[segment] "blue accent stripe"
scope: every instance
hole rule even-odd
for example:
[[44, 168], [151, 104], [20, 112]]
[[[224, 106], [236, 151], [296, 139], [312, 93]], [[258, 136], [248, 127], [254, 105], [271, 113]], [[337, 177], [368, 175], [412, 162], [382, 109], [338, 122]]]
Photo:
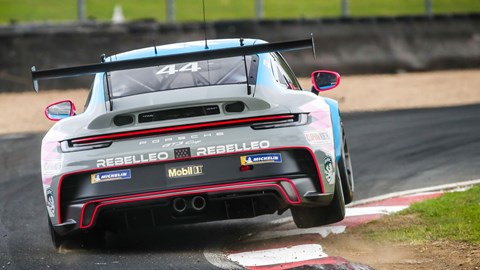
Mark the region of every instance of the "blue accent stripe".
[[325, 102], [329, 105], [330, 108], [331, 116], [333, 131], [334, 138], [335, 152], [336, 161], [338, 162], [340, 160], [341, 156], [342, 137], [340, 121], [341, 123], [341, 120], [340, 115], [338, 107], [338, 102], [332, 99], [328, 98], [324, 98]]

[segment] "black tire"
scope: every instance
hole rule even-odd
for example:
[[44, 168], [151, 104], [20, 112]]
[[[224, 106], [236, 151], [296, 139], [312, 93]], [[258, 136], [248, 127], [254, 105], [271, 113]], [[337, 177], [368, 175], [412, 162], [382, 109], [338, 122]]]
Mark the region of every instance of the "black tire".
[[65, 236], [58, 234], [53, 228], [50, 218], [48, 218], [49, 231], [50, 233], [53, 246], [58, 250], [62, 245], [68, 248], [96, 248], [105, 246], [106, 242], [106, 232], [102, 230], [94, 230], [87, 232]]
[[343, 220], [345, 216], [345, 204], [342, 189], [342, 184], [339, 178], [338, 170], [336, 174], [335, 185], [335, 192], [333, 198], [329, 206], [315, 207], [291, 207], [292, 216], [297, 227], [300, 228], [308, 228], [331, 224]]
[[346, 204], [350, 204], [353, 200], [354, 192], [354, 181], [350, 155], [346, 138], [345, 132], [343, 128], [343, 124], [341, 124], [342, 128], [342, 140], [341, 153], [341, 157], [338, 163], [338, 169], [340, 174], [340, 178], [342, 183], [344, 199]]
[[67, 239], [67, 237], [59, 235], [53, 228], [52, 222], [51, 221], [49, 216], [48, 218], [48, 222], [49, 230], [51, 237], [52, 243], [57, 250]]

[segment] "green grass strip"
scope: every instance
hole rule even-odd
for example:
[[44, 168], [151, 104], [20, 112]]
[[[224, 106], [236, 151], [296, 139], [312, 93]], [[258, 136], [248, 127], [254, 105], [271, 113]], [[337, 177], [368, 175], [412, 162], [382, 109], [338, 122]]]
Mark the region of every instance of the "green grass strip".
[[414, 204], [409, 208], [396, 214], [366, 225], [361, 230], [369, 236], [378, 239], [400, 241], [405, 241], [415, 243], [422, 243], [430, 241], [439, 241], [443, 240], [460, 241], [476, 244], [480, 244], [480, 186], [476, 186], [464, 192], [459, 192], [447, 193], [438, 198], [429, 200]]
[[[50, 22], [75, 21], [77, 14], [77, 0], [0, 0], [0, 23], [19, 22]], [[86, 6], [86, 16], [99, 21], [107, 21], [112, 19], [114, 6], [119, 4], [122, 8], [126, 20], [153, 19], [162, 22], [166, 22], [166, 0], [85, 0]], [[304, 0], [263, 0], [265, 19], [319, 18], [338, 17], [341, 13], [341, 0], [326, 0], [322, 1]], [[350, 16], [356, 17], [363, 16], [379, 16], [416, 15], [425, 14], [424, 0], [349, 0], [349, 6]], [[205, 0], [207, 21], [223, 20], [250, 19], [255, 18], [255, 0]], [[437, 14], [480, 12], [480, 5], [479, 0], [433, 0], [433, 12]], [[202, 0], [176, 0], [175, 11], [175, 16], [178, 22], [202, 21]]]

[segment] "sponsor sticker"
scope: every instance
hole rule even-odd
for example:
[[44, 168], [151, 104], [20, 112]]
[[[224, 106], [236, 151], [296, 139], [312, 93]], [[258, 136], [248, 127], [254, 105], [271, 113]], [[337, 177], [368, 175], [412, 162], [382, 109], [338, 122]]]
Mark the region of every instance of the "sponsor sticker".
[[282, 163], [282, 158], [280, 153], [268, 153], [264, 154], [259, 154], [243, 156], [240, 157], [241, 163], [241, 165], [253, 165], [257, 164], [274, 163]]
[[170, 178], [179, 178], [193, 176], [197, 176], [202, 175], [204, 174], [203, 169], [203, 165], [189, 165], [187, 166], [175, 167], [167, 169], [167, 177]]
[[55, 215], [55, 203], [53, 193], [51, 189], [49, 187], [46, 192], [46, 196], [47, 202], [46, 201], [47, 206], [47, 210], [49, 217], [52, 217], [52, 219]]
[[330, 140], [329, 134], [325, 132], [304, 132], [305, 137], [308, 142], [312, 145], [319, 145], [324, 144], [329, 142]]
[[131, 172], [130, 168], [125, 170], [120, 170], [114, 171], [104, 172], [93, 174], [91, 176], [91, 182], [92, 184], [104, 182], [113, 181], [118, 180], [131, 179]]
[[263, 140], [261, 141], [252, 141], [248, 143], [229, 144], [225, 145], [220, 145], [205, 147], [201, 147], [197, 148], [196, 155], [199, 156], [212, 155], [217, 154], [237, 152], [252, 150], [264, 149], [270, 147], [270, 142], [267, 140]]
[[334, 178], [334, 171], [333, 166], [332, 159], [330, 156], [326, 156], [324, 162], [325, 170], [325, 174], [327, 182], [331, 184], [333, 182]]
[[155, 152], [153, 153], [117, 157], [97, 160], [97, 167], [99, 168], [103, 167], [118, 166], [133, 164], [146, 163], [157, 161], [165, 160], [169, 158], [168, 152]]

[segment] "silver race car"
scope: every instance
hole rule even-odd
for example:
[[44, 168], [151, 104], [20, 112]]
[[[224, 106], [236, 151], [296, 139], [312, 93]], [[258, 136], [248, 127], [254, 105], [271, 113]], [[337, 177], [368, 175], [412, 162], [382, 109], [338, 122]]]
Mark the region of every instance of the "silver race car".
[[56, 247], [75, 234], [96, 231], [118, 231], [168, 224], [177, 224], [252, 217], [290, 210], [296, 225], [302, 229], [341, 221], [345, 214], [345, 204], [352, 201], [354, 188], [350, 158], [337, 102], [317, 94], [336, 87], [341, 77], [335, 72], [320, 70], [312, 73], [312, 89], [303, 90], [289, 66], [279, 52], [313, 48], [313, 39], [273, 43], [252, 39], [224, 39], [181, 43], [145, 48], [102, 58], [99, 64], [47, 70], [32, 70], [34, 88], [38, 91], [38, 80], [91, 74], [95, 76], [83, 113], [76, 114], [74, 105], [69, 99], [46, 106], [45, 114], [48, 119], [58, 121], [43, 138], [41, 153], [42, 181], [52, 239]]

